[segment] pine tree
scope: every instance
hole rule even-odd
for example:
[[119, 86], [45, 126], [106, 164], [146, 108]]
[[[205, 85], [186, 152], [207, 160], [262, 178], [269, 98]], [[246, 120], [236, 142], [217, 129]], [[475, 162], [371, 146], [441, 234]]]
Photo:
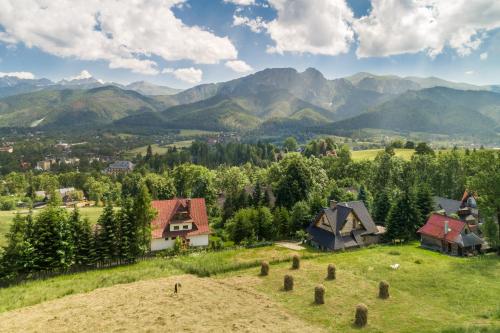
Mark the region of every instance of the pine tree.
[[98, 249], [99, 259], [104, 262], [113, 260], [117, 258], [118, 254], [119, 247], [118, 240], [118, 229], [113, 207], [110, 201], [108, 200], [104, 209], [97, 222], [99, 231], [98, 234]]
[[374, 219], [377, 224], [385, 224], [387, 217], [391, 207], [391, 202], [388, 193], [389, 192], [385, 189], [377, 193], [374, 200], [373, 209], [373, 215]]
[[34, 257], [34, 249], [27, 236], [27, 219], [18, 214], [17, 213], [13, 220], [9, 231], [6, 236], [7, 240], [7, 245], [4, 249], [4, 254], [1, 261], [2, 272], [0, 272], [0, 277], [4, 276], [7, 278], [16, 276], [18, 274], [27, 273], [31, 271], [35, 268]]
[[430, 188], [427, 184], [423, 183], [417, 187], [416, 196], [416, 204], [419, 210], [421, 218], [419, 222], [418, 227], [420, 227], [424, 225], [430, 214], [433, 210], [434, 202], [432, 192]]
[[398, 198], [392, 206], [387, 217], [387, 232], [386, 237], [391, 240], [399, 239], [405, 241], [407, 241], [413, 238], [420, 222], [420, 212], [417, 206], [415, 197], [411, 190], [405, 190]]

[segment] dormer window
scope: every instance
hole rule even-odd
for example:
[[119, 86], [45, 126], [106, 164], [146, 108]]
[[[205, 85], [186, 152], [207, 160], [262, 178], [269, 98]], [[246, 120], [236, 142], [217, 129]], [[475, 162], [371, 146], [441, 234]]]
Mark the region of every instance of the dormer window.
[[177, 225], [175, 226], [173, 226], [173, 230], [179, 230], [179, 226]]
[[183, 225], [183, 229], [186, 230], [190, 229], [189, 228], [189, 225]]

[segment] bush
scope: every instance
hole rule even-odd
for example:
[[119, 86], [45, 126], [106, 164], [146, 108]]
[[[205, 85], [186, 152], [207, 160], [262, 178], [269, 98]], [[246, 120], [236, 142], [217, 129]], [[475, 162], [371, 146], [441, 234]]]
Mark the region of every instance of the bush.
[[269, 263], [266, 261], [262, 261], [261, 266], [261, 271], [260, 275], [263, 276], [267, 276], [269, 273]]
[[315, 297], [314, 295], [315, 304], [324, 304], [324, 301], [325, 289], [323, 285], [319, 285], [315, 287]]
[[381, 281], [379, 285], [379, 298], [384, 299], [390, 298], [389, 297], [389, 286], [388, 282], [384, 281]]
[[296, 253], [292, 258], [292, 269], [299, 269], [300, 267], [300, 258]]
[[392, 250], [387, 254], [392, 255], [400, 255], [401, 253], [400, 252], [395, 250]]
[[358, 327], [362, 327], [366, 326], [368, 317], [368, 311], [367, 306], [361, 303], [356, 306], [355, 321], [355, 325]]
[[335, 265], [331, 264], [329, 264], [327, 270], [327, 280], [335, 280], [336, 278], [336, 269]]
[[423, 261], [420, 259], [418, 259], [413, 262], [416, 264], [422, 264]]
[[289, 291], [293, 290], [294, 282], [293, 276], [289, 275], [285, 275], [284, 278], [284, 289], [285, 291]]
[[16, 200], [12, 198], [4, 197], [0, 199], [0, 210], [5, 211], [10, 211], [15, 209], [16, 207]]

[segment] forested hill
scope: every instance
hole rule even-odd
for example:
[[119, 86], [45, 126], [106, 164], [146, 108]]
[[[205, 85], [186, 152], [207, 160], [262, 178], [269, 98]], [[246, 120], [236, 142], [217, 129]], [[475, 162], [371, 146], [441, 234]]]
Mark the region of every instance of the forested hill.
[[413, 131], [454, 134], [465, 133], [492, 133], [498, 130], [500, 122], [500, 94], [482, 91], [465, 91], [439, 87], [414, 91], [409, 91], [375, 107], [367, 112], [352, 118], [324, 126], [325, 129], [355, 129], [366, 128], [387, 129], [399, 131]]

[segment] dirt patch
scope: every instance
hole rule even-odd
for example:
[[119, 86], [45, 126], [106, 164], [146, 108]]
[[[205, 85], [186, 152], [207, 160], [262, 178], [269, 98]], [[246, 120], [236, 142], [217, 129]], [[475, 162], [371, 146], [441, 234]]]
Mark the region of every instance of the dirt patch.
[[302, 246], [301, 246], [299, 242], [276, 242], [276, 245], [279, 246], [284, 247], [289, 249], [298, 251], [306, 249]]
[[[321, 332], [322, 330], [292, 316], [283, 308], [272, 301], [264, 295], [245, 287], [245, 283], [258, 282], [249, 279], [236, 285], [233, 280], [225, 282], [221, 279], [199, 278], [186, 275], [139, 282], [99, 289], [89, 293], [70, 296], [9, 312], [0, 315], [0, 332], [154, 332]], [[180, 293], [176, 295], [173, 292], [176, 281], [181, 283]]]

